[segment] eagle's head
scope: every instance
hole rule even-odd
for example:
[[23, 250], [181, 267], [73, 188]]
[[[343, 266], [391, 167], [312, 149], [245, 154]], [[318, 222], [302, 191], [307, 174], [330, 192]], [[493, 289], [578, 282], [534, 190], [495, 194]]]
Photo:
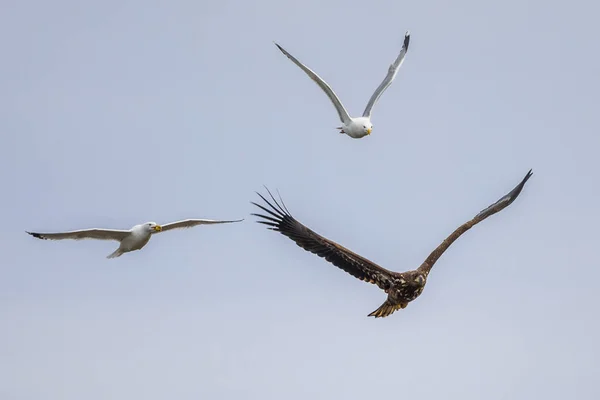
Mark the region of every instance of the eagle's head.
[[400, 278], [394, 283], [394, 290], [387, 292], [397, 301], [409, 302], [417, 298], [422, 292], [426, 283], [427, 276], [421, 272], [415, 270], [402, 273]]
[[403, 274], [406, 282], [405, 286], [410, 286], [414, 288], [421, 288], [425, 286], [426, 282], [426, 275], [425, 275], [421, 272], [417, 270], [412, 270], [414, 271], [410, 271]]
[[412, 281], [414, 287], [415, 286], [421, 287], [425, 286], [426, 281], [426, 277], [422, 273], [415, 271]]

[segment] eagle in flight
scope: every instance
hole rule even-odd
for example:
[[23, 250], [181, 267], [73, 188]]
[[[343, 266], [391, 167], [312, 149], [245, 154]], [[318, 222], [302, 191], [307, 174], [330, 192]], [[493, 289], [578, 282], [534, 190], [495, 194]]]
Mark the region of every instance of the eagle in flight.
[[323, 258], [334, 265], [361, 280], [375, 284], [387, 293], [387, 300], [376, 310], [368, 315], [376, 318], [389, 316], [397, 310], [406, 308], [409, 303], [414, 300], [422, 293], [430, 271], [435, 263], [454, 241], [467, 231], [477, 224], [507, 207], [518, 197], [525, 184], [532, 174], [531, 169], [519, 184], [511, 191], [496, 202], [478, 213], [475, 217], [461, 225], [440, 244], [425, 260], [416, 270], [412, 270], [401, 273], [390, 271], [330, 240], [316, 233], [295, 219], [288, 210], [280, 196], [281, 205], [268, 190], [272, 203], [259, 193], [256, 193], [266, 202], [266, 206], [251, 202], [269, 215], [251, 214], [263, 219], [256, 222], [264, 224], [293, 240], [298, 246]]

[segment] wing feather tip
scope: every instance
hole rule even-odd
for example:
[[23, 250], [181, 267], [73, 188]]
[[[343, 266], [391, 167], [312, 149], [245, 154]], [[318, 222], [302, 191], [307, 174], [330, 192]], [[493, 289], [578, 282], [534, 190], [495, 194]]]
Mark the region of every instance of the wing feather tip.
[[264, 221], [255, 221], [258, 223], [269, 226], [273, 227], [277, 227], [279, 225], [277, 224], [272, 222]]
[[263, 199], [268, 205], [272, 207], [272, 209], [269, 209], [264, 206], [254, 203], [253, 204], [261, 209], [270, 215], [279, 220], [284, 219], [285, 215], [281, 213], [270, 204], [267, 200], [263, 198]]
[[38, 233], [26, 231], [24, 231], [28, 234], [34, 237], [39, 239], [46, 240], [46, 238], [42, 235]]
[[252, 202], [251, 203], [268, 212], [272, 215], [272, 210], [273, 211], [280, 215], [278, 217], [282, 219], [286, 217], [292, 217], [291, 214], [283, 202], [278, 190], [277, 189], [281, 203], [281, 204], [277, 201], [270, 190], [265, 186], [265, 190], [266, 189], [272, 201], [276, 205], [274, 205], [261, 194], [257, 192], [258, 196], [269, 206], [271, 207], [271, 210], [267, 210], [262, 206], [256, 203]]
[[509, 196], [513, 197], [513, 200], [517, 198], [519, 195], [521, 191], [524, 187], [526, 183], [531, 177], [533, 175], [532, 170], [533, 169], [530, 169], [522, 180], [509, 195]]
[[277, 42], [273, 41], [273, 42], [276, 46], [284, 55], [288, 56], [288, 54], [286, 50], [280, 45]]

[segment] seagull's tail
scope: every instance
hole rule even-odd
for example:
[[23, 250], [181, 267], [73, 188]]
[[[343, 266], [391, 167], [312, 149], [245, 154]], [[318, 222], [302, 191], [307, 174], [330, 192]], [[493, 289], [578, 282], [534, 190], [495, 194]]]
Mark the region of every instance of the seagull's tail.
[[115, 258], [120, 256], [124, 253], [122, 249], [120, 248], [114, 251], [114, 252], [107, 256], [107, 258], [112, 259], [110, 258]]

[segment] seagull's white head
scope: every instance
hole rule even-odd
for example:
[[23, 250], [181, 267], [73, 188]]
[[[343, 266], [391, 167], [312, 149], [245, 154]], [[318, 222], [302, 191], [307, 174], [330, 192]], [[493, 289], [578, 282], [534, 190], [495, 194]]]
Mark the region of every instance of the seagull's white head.
[[360, 117], [358, 118], [353, 118], [351, 122], [347, 125], [343, 127], [343, 131], [342, 132], [353, 138], [361, 138], [365, 136], [370, 135], [373, 128], [373, 126], [369, 118], [365, 117]]
[[154, 222], [148, 222], [143, 225], [144, 229], [151, 233], [160, 232], [162, 231], [162, 227], [156, 223]]
[[363, 126], [363, 131], [365, 134], [366, 135], [370, 135], [373, 128], [372, 123], [368, 119]]

